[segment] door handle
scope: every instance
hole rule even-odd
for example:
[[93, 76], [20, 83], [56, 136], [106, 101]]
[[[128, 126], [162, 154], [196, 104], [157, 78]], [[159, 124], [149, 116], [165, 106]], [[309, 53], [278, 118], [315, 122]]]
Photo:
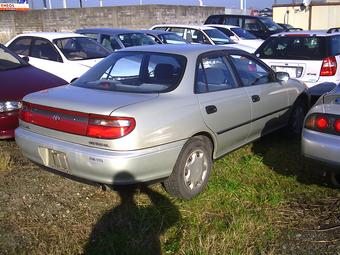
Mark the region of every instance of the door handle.
[[250, 98], [252, 98], [252, 102], [255, 102], [253, 103], [260, 101], [260, 96], [258, 95], [254, 95]]
[[211, 114], [217, 112], [217, 107], [214, 105], [210, 105], [205, 107], [207, 114]]

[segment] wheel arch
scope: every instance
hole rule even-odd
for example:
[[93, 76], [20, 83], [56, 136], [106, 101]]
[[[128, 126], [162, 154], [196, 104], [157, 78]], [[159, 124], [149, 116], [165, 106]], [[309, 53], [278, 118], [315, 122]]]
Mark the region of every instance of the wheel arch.
[[216, 142], [217, 143], [216, 139], [213, 136], [213, 135], [206, 131], [201, 131], [203, 132], [199, 132], [193, 135], [192, 137], [203, 136], [207, 138], [210, 142], [212, 146], [212, 159], [216, 158], [214, 157], [215, 153], [215, 150], [217, 146]]

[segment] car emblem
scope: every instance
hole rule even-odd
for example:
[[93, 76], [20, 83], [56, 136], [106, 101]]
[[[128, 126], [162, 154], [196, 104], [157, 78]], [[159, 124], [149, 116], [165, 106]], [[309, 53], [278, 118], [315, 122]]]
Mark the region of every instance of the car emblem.
[[62, 118], [58, 115], [53, 115], [52, 118], [54, 121], [60, 121], [61, 119]]

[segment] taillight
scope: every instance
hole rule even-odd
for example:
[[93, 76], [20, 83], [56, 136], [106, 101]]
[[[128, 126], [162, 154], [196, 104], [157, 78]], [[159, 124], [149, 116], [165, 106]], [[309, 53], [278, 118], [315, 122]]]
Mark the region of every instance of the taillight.
[[328, 57], [324, 59], [323, 58], [322, 66], [320, 72], [320, 76], [332, 76], [336, 74], [337, 66], [337, 62], [335, 57], [333, 55], [332, 57]]
[[340, 119], [337, 119], [334, 123], [334, 127], [335, 131], [338, 131], [336, 132], [340, 133]]
[[112, 117], [97, 115], [90, 115], [87, 130], [87, 136], [96, 138], [105, 139], [115, 139], [123, 137], [127, 135], [133, 131], [136, 125], [135, 119], [128, 117]]
[[115, 139], [123, 137], [127, 135], [133, 131], [136, 125], [135, 119], [130, 117], [114, 117], [102, 115], [89, 114], [85, 113], [39, 105], [23, 102], [23, 105], [19, 113], [19, 117], [22, 121], [47, 128], [73, 134], [85, 136], [102, 139]]
[[329, 123], [328, 119], [326, 117], [320, 116], [321, 117], [317, 117], [315, 121], [315, 124], [317, 128], [322, 129], [326, 129], [328, 127]]
[[19, 119], [21, 119], [21, 120], [29, 123], [30, 121], [31, 123], [31, 106], [30, 104], [26, 102], [22, 102], [22, 105], [20, 110], [19, 111]]
[[331, 114], [327, 114], [315, 113], [307, 117], [305, 124], [305, 128], [308, 129], [314, 130], [320, 132], [332, 134], [340, 135], [340, 116]]

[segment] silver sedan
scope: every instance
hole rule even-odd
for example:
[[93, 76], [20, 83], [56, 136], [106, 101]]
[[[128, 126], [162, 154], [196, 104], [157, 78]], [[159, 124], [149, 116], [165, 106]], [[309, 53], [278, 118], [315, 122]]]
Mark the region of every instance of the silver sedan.
[[132, 48], [117, 51], [92, 68], [75, 82], [68, 85], [31, 94], [25, 97], [20, 115], [20, 126], [16, 131], [16, 140], [24, 155], [36, 163], [61, 172], [103, 184], [110, 184], [120, 185], [158, 180], [163, 182], [165, 189], [173, 195], [185, 199], [191, 199], [203, 190], [207, 183], [214, 160], [274, 130], [288, 125], [292, 132], [298, 133], [301, 131], [307, 100], [304, 84], [296, 80], [290, 80], [287, 73], [275, 73], [259, 59], [243, 51], [221, 46], [191, 45], [158, 45]]
[[340, 164], [340, 109], [340, 86], [338, 85], [335, 89], [319, 98], [315, 105], [311, 108], [306, 117], [302, 134], [302, 152], [305, 157], [323, 162], [330, 166], [333, 166], [329, 174], [330, 180], [335, 187], [340, 187], [340, 172], [339, 168]]

